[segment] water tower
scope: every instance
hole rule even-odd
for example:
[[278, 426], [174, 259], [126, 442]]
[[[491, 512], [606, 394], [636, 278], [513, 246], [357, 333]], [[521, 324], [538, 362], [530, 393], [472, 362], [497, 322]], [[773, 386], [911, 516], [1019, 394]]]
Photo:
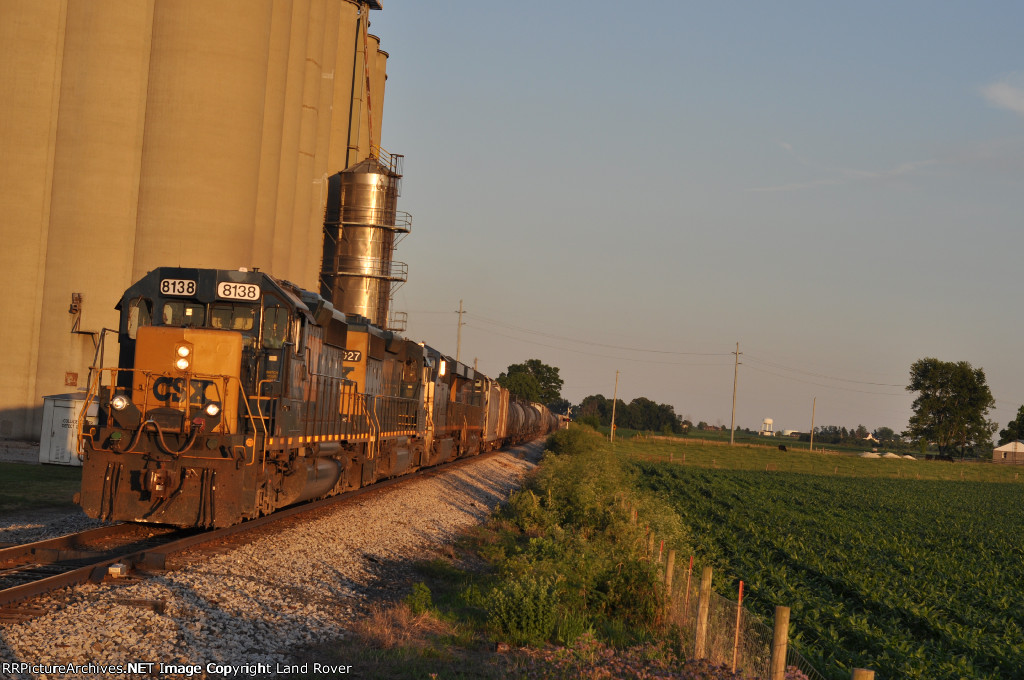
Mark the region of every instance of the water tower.
[[399, 193], [403, 157], [380, 151], [377, 157], [373, 156], [329, 178], [327, 205], [324, 226], [323, 257], [321, 275], [321, 296], [331, 300], [335, 308], [346, 314], [367, 317], [373, 324], [389, 330], [404, 330], [404, 319], [396, 315], [389, 319], [389, 308], [393, 293], [407, 280], [408, 270], [406, 263], [392, 261], [394, 247], [411, 229], [411, 216], [395, 209]]

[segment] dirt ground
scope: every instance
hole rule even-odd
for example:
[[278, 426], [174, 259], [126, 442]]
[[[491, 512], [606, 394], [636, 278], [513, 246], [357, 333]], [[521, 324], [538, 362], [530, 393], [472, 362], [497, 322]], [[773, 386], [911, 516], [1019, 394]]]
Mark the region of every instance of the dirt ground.
[[39, 463], [39, 443], [0, 439], [0, 462]]

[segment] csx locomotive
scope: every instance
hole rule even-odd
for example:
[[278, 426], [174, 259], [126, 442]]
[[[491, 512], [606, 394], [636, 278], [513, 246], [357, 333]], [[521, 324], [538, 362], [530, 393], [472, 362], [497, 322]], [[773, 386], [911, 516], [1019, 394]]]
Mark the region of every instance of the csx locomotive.
[[94, 400], [99, 405], [96, 422], [79, 421], [79, 442], [84, 471], [79, 501], [88, 516], [102, 519], [221, 528], [302, 501], [355, 489], [383, 479], [539, 436], [556, 426], [556, 419], [541, 405], [520, 401], [492, 380], [436, 350], [370, 324], [366, 318], [343, 315], [319, 295], [258, 271], [157, 268], [128, 289], [120, 300], [119, 357], [117, 368], [95, 368], [83, 415]]

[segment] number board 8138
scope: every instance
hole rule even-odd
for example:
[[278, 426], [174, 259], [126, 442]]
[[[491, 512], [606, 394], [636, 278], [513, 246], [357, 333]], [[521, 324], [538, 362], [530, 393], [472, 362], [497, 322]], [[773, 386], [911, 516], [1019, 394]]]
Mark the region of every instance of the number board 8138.
[[160, 282], [160, 292], [162, 295], [187, 296], [194, 296], [196, 293], [196, 281], [192, 280], [176, 279], [162, 279]]
[[260, 299], [260, 288], [257, 284], [238, 283], [223, 281], [218, 283], [217, 292], [217, 296], [221, 298], [237, 300], [255, 301]]

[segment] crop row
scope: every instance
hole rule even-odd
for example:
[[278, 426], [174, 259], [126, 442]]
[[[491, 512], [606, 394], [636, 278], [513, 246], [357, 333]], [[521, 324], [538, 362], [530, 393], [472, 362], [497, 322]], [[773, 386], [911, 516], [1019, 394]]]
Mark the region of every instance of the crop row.
[[[747, 583], [750, 607], [767, 616], [777, 604], [791, 607], [797, 648], [836, 678], [849, 677], [849, 667], [871, 667], [883, 678], [926, 678], [930, 680], [969, 678], [1003, 680], [1024, 670], [1024, 545], [1020, 531], [1024, 523], [1024, 488], [1013, 484], [821, 477], [801, 474], [713, 470], [645, 463], [636, 465], [642, 484], [662, 495], [692, 528], [698, 552], [721, 572]], [[720, 582], [719, 589], [735, 590], [735, 583]]]

